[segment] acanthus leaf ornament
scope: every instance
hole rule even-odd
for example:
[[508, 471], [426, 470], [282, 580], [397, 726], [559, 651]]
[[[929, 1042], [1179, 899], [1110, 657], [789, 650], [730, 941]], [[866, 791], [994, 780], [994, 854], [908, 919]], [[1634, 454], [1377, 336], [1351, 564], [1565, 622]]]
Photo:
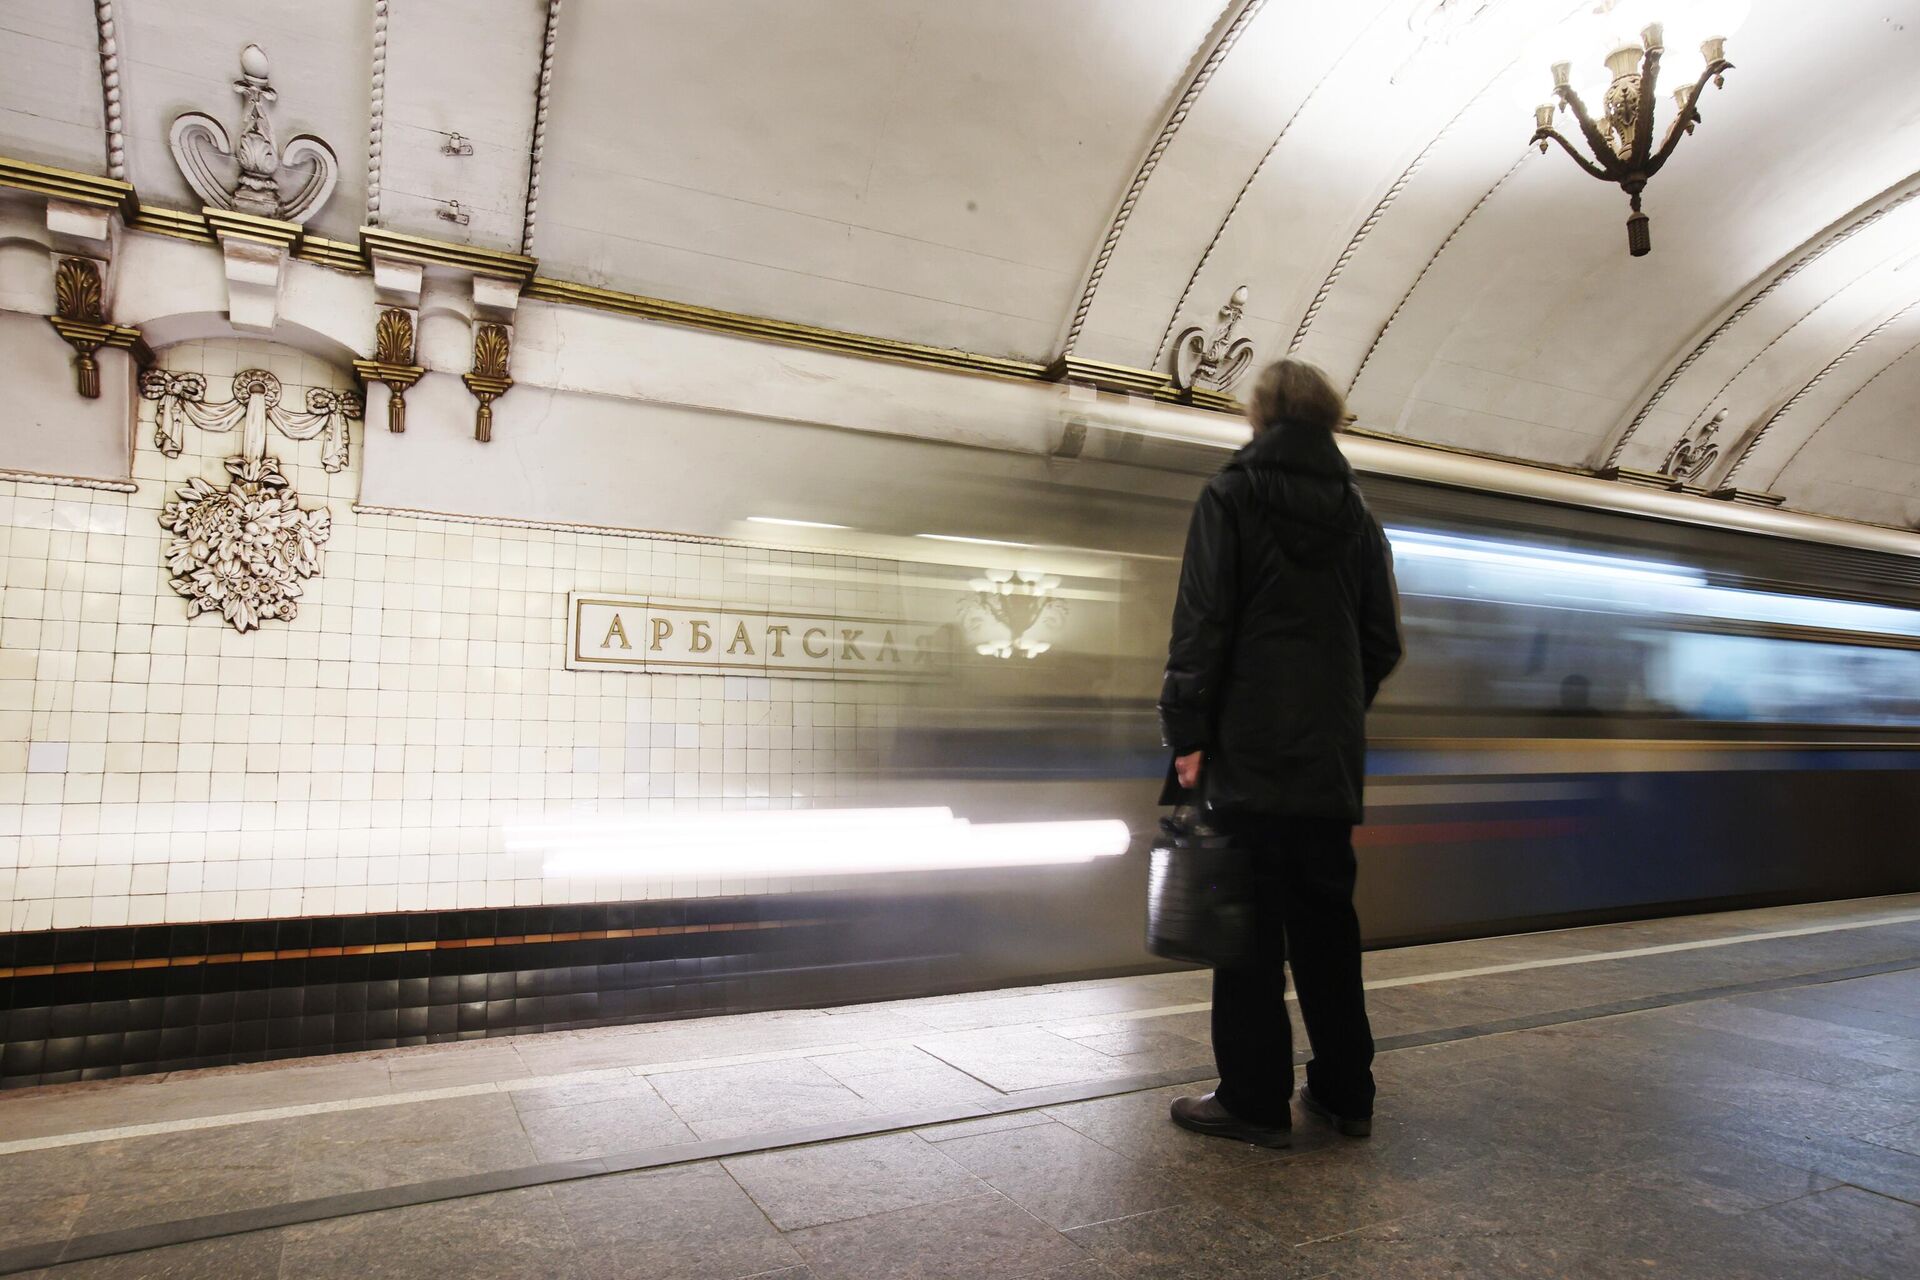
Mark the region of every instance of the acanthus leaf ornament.
[[391, 433], [405, 432], [405, 392], [424, 375], [425, 369], [414, 361], [415, 341], [415, 321], [412, 312], [402, 307], [386, 307], [381, 311], [375, 327], [375, 351], [372, 360], [354, 360], [354, 368], [364, 382], [382, 382], [388, 389], [388, 426]]
[[60, 337], [75, 350], [76, 391], [84, 398], [97, 399], [101, 392], [99, 364], [95, 354], [103, 347], [131, 350], [143, 365], [152, 359], [137, 328], [109, 323], [105, 317], [102, 263], [84, 256], [59, 256], [54, 267], [55, 314], [47, 318]]
[[281, 382], [267, 370], [247, 369], [235, 374], [232, 398], [211, 406], [205, 402], [206, 380], [202, 375], [154, 368], [141, 377], [141, 395], [157, 402], [156, 444], [170, 457], [180, 452], [179, 418], [211, 431], [242, 430], [242, 451], [223, 463], [231, 479], [224, 489], [202, 477], [191, 478], [162, 509], [158, 520], [172, 535], [163, 551], [172, 589], [187, 601], [189, 618], [213, 612], [243, 634], [268, 620], [293, 620], [305, 581], [321, 573], [323, 549], [331, 534], [331, 514], [325, 507], [305, 508], [277, 459], [264, 453], [270, 426], [293, 441], [324, 437], [323, 467], [334, 472], [346, 465], [346, 419], [361, 416], [358, 395], [322, 387], [309, 388], [306, 412], [283, 410]]
[[1227, 303], [1219, 310], [1215, 327], [1210, 335], [1200, 326], [1189, 327], [1176, 337], [1172, 354], [1172, 374], [1175, 385], [1184, 391], [1192, 391], [1202, 384], [1208, 384], [1219, 392], [1226, 393], [1242, 378], [1254, 359], [1253, 344], [1249, 338], [1233, 336], [1248, 303], [1248, 286], [1242, 285], [1233, 291]]
[[462, 375], [463, 381], [479, 402], [476, 418], [475, 439], [483, 443], [490, 441], [493, 421], [492, 402], [511, 388], [513, 381], [508, 373], [511, 349], [511, 333], [507, 326], [495, 323], [482, 323], [475, 330], [473, 370]]
[[242, 103], [237, 141], [211, 115], [190, 111], [175, 118], [169, 132], [170, 149], [188, 184], [208, 207], [300, 224], [317, 212], [330, 196], [338, 180], [339, 164], [333, 149], [317, 136], [301, 134], [278, 146], [267, 111], [278, 95], [270, 84], [268, 58], [260, 46], [249, 43], [241, 53], [241, 77], [233, 86]]
[[[1661, 170], [1684, 136], [1691, 135], [1700, 119], [1696, 106], [1709, 80], [1723, 88], [1725, 72], [1734, 68], [1724, 55], [1724, 36], [1709, 37], [1700, 47], [1705, 66], [1692, 86], [1674, 94], [1675, 114], [1657, 151], [1653, 148], [1654, 116], [1664, 44], [1664, 27], [1656, 21], [1640, 31], [1638, 45], [1626, 41], [1608, 52], [1605, 61], [1611, 77], [1596, 121], [1571, 83], [1571, 62], [1556, 62], [1552, 67], [1554, 100], [1536, 107], [1536, 128], [1531, 140], [1544, 153], [1556, 143], [1589, 175], [1619, 186], [1629, 196], [1631, 213], [1627, 223], [1630, 254], [1638, 258], [1650, 252], [1649, 218], [1642, 210], [1642, 193], [1649, 180]], [[1592, 154], [1590, 160], [1552, 125], [1556, 110], [1572, 113]]]

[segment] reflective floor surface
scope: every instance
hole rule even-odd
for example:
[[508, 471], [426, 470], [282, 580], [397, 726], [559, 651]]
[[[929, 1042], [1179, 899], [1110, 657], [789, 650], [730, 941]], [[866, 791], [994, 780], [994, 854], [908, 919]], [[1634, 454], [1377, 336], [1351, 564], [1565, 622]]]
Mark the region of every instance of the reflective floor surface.
[[1301, 1115], [1290, 1152], [1188, 1135], [1166, 1122], [1170, 1098], [1210, 1087], [1206, 974], [1165, 975], [862, 1006], [513, 1038], [18, 1092], [0, 1098], [0, 1273], [58, 1277], [498, 1277], [837, 1280], [1447, 1276], [1909, 1277], [1920, 1273], [1920, 895], [1653, 921], [1369, 954], [1382, 1103], [1371, 1140], [1345, 1139]]

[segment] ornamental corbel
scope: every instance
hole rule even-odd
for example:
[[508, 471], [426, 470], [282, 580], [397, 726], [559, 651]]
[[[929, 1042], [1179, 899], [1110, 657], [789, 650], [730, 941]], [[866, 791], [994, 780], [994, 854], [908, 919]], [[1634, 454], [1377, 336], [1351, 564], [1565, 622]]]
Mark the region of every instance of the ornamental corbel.
[[236, 330], [270, 336], [275, 326], [287, 259], [302, 238], [302, 228], [292, 223], [254, 215], [208, 208], [202, 213], [220, 243], [228, 289], [229, 321]]
[[375, 325], [375, 350], [373, 359], [356, 359], [352, 366], [363, 381], [384, 383], [388, 390], [388, 426], [391, 433], [403, 433], [405, 429], [405, 392], [424, 375], [425, 369], [416, 362], [417, 312], [403, 307], [385, 307], [381, 311]]
[[137, 328], [113, 324], [106, 319], [104, 298], [106, 263], [90, 257], [62, 255], [56, 258], [54, 276], [56, 312], [47, 318], [54, 329], [74, 350], [77, 394], [89, 399], [100, 398], [101, 386], [97, 353], [103, 348], [129, 350], [142, 367], [151, 363], [152, 355]]
[[479, 402], [475, 427], [475, 440], [484, 443], [489, 442], [492, 434], [493, 401], [507, 392], [513, 384], [509, 371], [512, 337], [512, 327], [502, 323], [482, 322], [474, 329], [473, 368], [461, 378]]

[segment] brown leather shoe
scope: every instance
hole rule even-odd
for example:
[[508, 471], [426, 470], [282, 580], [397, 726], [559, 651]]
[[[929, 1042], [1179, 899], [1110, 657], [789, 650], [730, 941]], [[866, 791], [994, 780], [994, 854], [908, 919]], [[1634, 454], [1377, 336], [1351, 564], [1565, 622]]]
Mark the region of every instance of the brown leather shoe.
[[1270, 1148], [1285, 1148], [1291, 1145], [1291, 1125], [1275, 1127], [1251, 1124], [1234, 1117], [1216, 1098], [1214, 1092], [1199, 1096], [1180, 1097], [1174, 1100], [1170, 1108], [1172, 1121], [1182, 1128], [1205, 1135], [1222, 1137]]
[[1342, 1115], [1334, 1111], [1313, 1094], [1310, 1087], [1303, 1087], [1300, 1092], [1300, 1098], [1303, 1108], [1327, 1121], [1341, 1134], [1350, 1137], [1369, 1137], [1372, 1131], [1371, 1117], [1355, 1117]]

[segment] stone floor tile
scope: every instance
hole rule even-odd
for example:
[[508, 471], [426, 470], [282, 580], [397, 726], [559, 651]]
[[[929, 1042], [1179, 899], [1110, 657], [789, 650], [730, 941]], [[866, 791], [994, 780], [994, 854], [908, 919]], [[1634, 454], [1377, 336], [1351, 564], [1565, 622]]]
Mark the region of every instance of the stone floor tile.
[[495, 1195], [471, 1197], [285, 1228], [281, 1275], [286, 1280], [416, 1280], [423, 1276], [458, 1276], [462, 1280], [575, 1280], [574, 1248], [566, 1223], [546, 1187]]
[[505, 1043], [466, 1042], [452, 1045], [423, 1046], [419, 1052], [392, 1055], [386, 1061], [393, 1090], [399, 1092], [425, 1090], [522, 1078], [533, 1074], [512, 1044]]
[[184, 1131], [93, 1144], [81, 1149], [88, 1168], [81, 1183], [89, 1192], [85, 1207], [72, 1224], [73, 1234], [89, 1234], [201, 1215], [209, 1212], [259, 1207], [290, 1199], [296, 1160], [290, 1158], [290, 1134], [299, 1121], [276, 1121], [248, 1125]]
[[47, 1280], [265, 1280], [278, 1280], [282, 1269], [283, 1233], [275, 1231], [262, 1231], [61, 1265], [41, 1273]]
[[874, 1108], [855, 1092], [807, 1059], [784, 1059], [774, 1061], [669, 1072], [647, 1076], [647, 1081], [686, 1122], [748, 1119], [782, 1121], [800, 1114], [822, 1117], [830, 1113], [838, 1117], [872, 1113]]
[[987, 1191], [986, 1185], [941, 1153], [937, 1146], [906, 1133], [730, 1158], [721, 1163], [780, 1229], [791, 1230], [882, 1212], [944, 1202]]
[[1087, 986], [1076, 989], [1009, 994], [1000, 993], [991, 999], [930, 1005], [914, 1010], [916, 1016], [930, 1026], [949, 1031], [1017, 1026], [1071, 1019], [1093, 1019], [1104, 1015], [1188, 1003], [1147, 986], [1122, 982]]
[[1064, 1234], [1122, 1280], [1236, 1280], [1241, 1277], [1258, 1277], [1262, 1280], [1315, 1276], [1326, 1271], [1286, 1243], [1223, 1207], [1204, 1203], [1190, 1203], [1076, 1228]]
[[551, 1193], [578, 1250], [577, 1280], [625, 1280], [643, 1264], [647, 1280], [729, 1280], [771, 1272], [782, 1275], [801, 1260], [752, 1200], [724, 1170], [711, 1163], [667, 1170], [579, 1180], [554, 1186]]
[[327, 1113], [285, 1122], [283, 1157], [290, 1172], [290, 1193], [297, 1198], [323, 1196], [531, 1165], [539, 1160], [509, 1094], [489, 1093], [380, 1109], [373, 1123], [364, 1112]]
[[1777, 1205], [1753, 1215], [1757, 1223], [1764, 1223], [1772, 1237], [1820, 1261], [1828, 1274], [1852, 1274], [1879, 1280], [1909, 1280], [1920, 1272], [1920, 1206], [1844, 1185]]
[[972, 1076], [934, 1060], [927, 1066], [860, 1076], [851, 1079], [847, 1084], [880, 1112], [901, 1112], [956, 1103], [1003, 1102], [1006, 1095]]
[[863, 1076], [892, 1073], [940, 1065], [939, 1061], [918, 1048], [906, 1046], [850, 1051], [807, 1059], [835, 1079], [844, 1083]]
[[919, 1042], [922, 1048], [937, 1058], [1005, 1092], [1112, 1077], [1129, 1072], [1108, 1055], [1061, 1036], [1034, 1028], [1007, 1029], [994, 1028], [926, 1037]]
[[1335, 1147], [1283, 1160], [1262, 1168], [1206, 1178], [1198, 1187], [1203, 1193], [1289, 1245], [1342, 1234], [1446, 1204], [1460, 1182], [1457, 1170], [1452, 1180], [1435, 1174], [1415, 1174], [1381, 1160], [1376, 1153]]
[[942, 1145], [941, 1151], [1042, 1221], [1058, 1229], [1066, 1229], [1187, 1201], [1193, 1193], [1179, 1180], [1154, 1172], [1063, 1125], [1051, 1124], [957, 1139]]
[[1001, 1114], [950, 1122], [918, 1129], [916, 1133], [930, 1142], [939, 1143], [986, 1133], [993, 1133], [1031, 1126], [1051, 1125], [1057, 1123], [1043, 1112], [1036, 1110], [1010, 1112]]
[[17, 1153], [0, 1158], [0, 1248], [64, 1239], [85, 1208], [94, 1177], [94, 1151], [69, 1147]]
[[605, 1101], [536, 1109], [519, 1115], [535, 1158], [540, 1162], [563, 1161], [634, 1152], [648, 1148], [694, 1141], [697, 1135], [656, 1095], [636, 1095]]
[[1080, 1248], [1000, 1195], [984, 1194], [939, 1204], [899, 1210], [794, 1231], [787, 1238], [821, 1280], [1005, 1280], [1054, 1273], [1084, 1257]]
[[1683, 1209], [1707, 1209], [1726, 1214], [1742, 1214], [1836, 1186], [1837, 1180], [1699, 1137], [1684, 1152], [1649, 1162], [1626, 1164], [1597, 1176], [1596, 1184], [1611, 1184]]
[[1181, 1175], [1212, 1173], [1233, 1174], [1278, 1160], [1280, 1153], [1250, 1144], [1236, 1143], [1190, 1133], [1172, 1124], [1168, 1113], [1173, 1098], [1211, 1088], [1211, 1081], [1188, 1087], [1172, 1087], [1097, 1099], [1047, 1108], [1046, 1114], [1112, 1150], [1155, 1169]]
[[574, 1106], [639, 1096], [658, 1098], [657, 1093], [645, 1079], [624, 1068], [609, 1068], [567, 1076], [564, 1082], [511, 1088], [507, 1093], [522, 1116], [539, 1109]]

